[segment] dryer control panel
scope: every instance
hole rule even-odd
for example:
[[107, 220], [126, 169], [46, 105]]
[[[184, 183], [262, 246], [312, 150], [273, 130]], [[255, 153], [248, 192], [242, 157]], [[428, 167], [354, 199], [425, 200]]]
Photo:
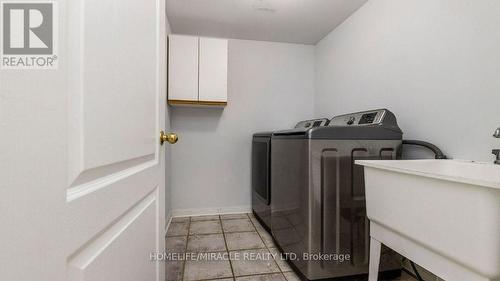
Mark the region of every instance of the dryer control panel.
[[329, 126], [359, 126], [374, 125], [381, 124], [383, 121], [387, 110], [383, 109], [378, 110], [374, 110], [354, 113], [347, 114], [333, 117], [329, 123]]
[[320, 118], [322, 119], [318, 119], [308, 120], [302, 121], [296, 124], [295, 129], [308, 129], [312, 128], [325, 126], [327, 125], [329, 120], [325, 118]]

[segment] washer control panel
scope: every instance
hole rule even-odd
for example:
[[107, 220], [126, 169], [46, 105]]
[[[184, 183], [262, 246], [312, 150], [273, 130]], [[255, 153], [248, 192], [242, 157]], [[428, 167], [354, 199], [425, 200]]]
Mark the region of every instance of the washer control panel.
[[383, 121], [385, 115], [386, 109], [382, 109], [380, 110], [376, 110], [347, 114], [333, 117], [329, 123], [329, 126], [359, 126], [379, 124]]
[[329, 120], [325, 118], [320, 118], [322, 119], [318, 119], [308, 120], [302, 121], [296, 124], [295, 128], [298, 129], [308, 129], [312, 128], [325, 126], [327, 125]]

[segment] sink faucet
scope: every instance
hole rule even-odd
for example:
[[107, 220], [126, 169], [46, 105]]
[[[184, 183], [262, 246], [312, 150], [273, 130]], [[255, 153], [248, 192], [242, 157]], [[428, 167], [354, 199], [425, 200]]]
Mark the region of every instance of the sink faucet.
[[493, 162], [496, 164], [500, 164], [500, 149], [493, 149], [492, 152], [492, 154], [496, 155], [496, 160]]
[[[496, 164], [500, 164], [500, 149], [493, 149], [492, 152], [492, 154], [496, 155], [496, 160], [493, 162]], [[500, 138], [500, 127], [496, 129], [493, 135], [493, 137], [498, 138]]]

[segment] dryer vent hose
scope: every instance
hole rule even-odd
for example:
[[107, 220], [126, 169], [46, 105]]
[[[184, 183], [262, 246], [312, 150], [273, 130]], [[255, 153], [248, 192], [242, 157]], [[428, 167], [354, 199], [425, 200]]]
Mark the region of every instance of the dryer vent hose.
[[442, 151], [435, 145], [431, 143], [423, 141], [417, 140], [403, 140], [402, 143], [404, 145], [410, 145], [421, 146], [426, 148], [432, 151], [435, 155], [435, 159], [447, 159], [446, 155], [444, 155]]

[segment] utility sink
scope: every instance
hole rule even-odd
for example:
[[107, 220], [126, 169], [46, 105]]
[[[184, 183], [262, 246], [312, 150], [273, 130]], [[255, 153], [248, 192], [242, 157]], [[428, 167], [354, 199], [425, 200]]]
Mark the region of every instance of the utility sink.
[[461, 280], [466, 281], [479, 281], [500, 280], [500, 165], [458, 160], [357, 160], [355, 164], [364, 165], [366, 193], [367, 215], [370, 220], [371, 247], [370, 252], [370, 280], [376, 280], [380, 247], [381, 242], [447, 281]]

